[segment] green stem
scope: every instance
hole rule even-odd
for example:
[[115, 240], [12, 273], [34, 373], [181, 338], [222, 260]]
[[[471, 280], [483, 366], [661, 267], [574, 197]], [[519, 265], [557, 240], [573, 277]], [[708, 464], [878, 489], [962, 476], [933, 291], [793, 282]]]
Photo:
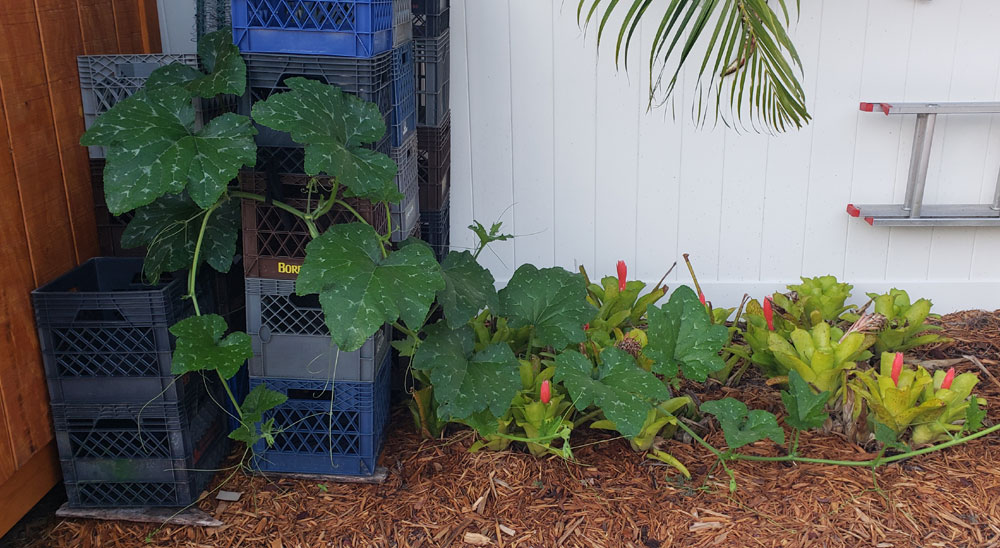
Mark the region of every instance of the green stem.
[[216, 371], [223, 385], [230, 400], [234, 404], [234, 408], [242, 424], [243, 414], [240, 403], [236, 399], [229, 385], [228, 381], [217, 368]]
[[201, 315], [196, 294], [196, 279], [202, 245], [207, 228], [208, 221], [213, 212], [225, 201], [225, 197], [214, 204], [205, 212], [200, 228], [195, 248], [191, 267], [188, 277], [188, 293], [193, 303], [195, 315], [199, 316]]
[[[270, 203], [278, 208], [290, 213], [304, 220], [308, 219], [308, 214], [292, 206], [279, 201], [274, 200]], [[265, 202], [266, 200], [263, 196], [251, 193], [240, 191], [230, 190], [228, 193], [230, 197], [248, 199], [260, 202]]]
[[[351, 206], [344, 201], [339, 199], [335, 202], [345, 208], [349, 213], [351, 213], [361, 222], [367, 225], [371, 226], [369, 222], [358, 212]], [[380, 237], [378, 241], [381, 251], [383, 257], [388, 257], [388, 252], [385, 246], [385, 239], [379, 235]], [[390, 223], [390, 229], [389, 234], [391, 234], [391, 220]], [[387, 215], [391, 215], [388, 212], [387, 205]], [[386, 234], [386, 239], [389, 237]]]
[[409, 336], [413, 337], [417, 340], [417, 344], [419, 344], [419, 338], [418, 333], [410, 329], [398, 321], [392, 322], [392, 326], [401, 332]]
[[589, 420], [603, 413], [603, 410], [597, 409], [579, 418], [574, 421], [574, 428], [580, 426]]
[[678, 420], [677, 423], [679, 427], [687, 433], [700, 444], [712, 452], [717, 457], [721, 460], [725, 460], [725, 457], [722, 452], [717, 449], [702, 438], [683, 422], [683, 420]]

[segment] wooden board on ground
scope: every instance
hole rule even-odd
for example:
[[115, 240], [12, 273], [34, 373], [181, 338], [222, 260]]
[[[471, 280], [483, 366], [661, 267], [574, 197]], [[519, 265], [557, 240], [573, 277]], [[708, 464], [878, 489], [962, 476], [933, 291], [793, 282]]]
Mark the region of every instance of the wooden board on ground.
[[377, 467], [375, 473], [370, 476], [336, 475], [307, 474], [276, 472], [257, 472], [257, 475], [268, 477], [285, 478], [301, 480], [316, 481], [335, 483], [350, 483], [379, 484], [384, 483], [388, 475], [386, 467]]
[[68, 504], [64, 504], [57, 510], [56, 515], [63, 518], [78, 518], [163, 524], [211, 527], [218, 527], [224, 524], [199, 508], [190, 508], [179, 511], [175, 508], [70, 508]]

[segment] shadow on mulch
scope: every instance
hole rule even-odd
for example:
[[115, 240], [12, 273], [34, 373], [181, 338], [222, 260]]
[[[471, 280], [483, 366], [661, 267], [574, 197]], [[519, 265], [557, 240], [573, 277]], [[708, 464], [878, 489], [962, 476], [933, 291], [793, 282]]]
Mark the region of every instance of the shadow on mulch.
[[[151, 547], [467, 547], [466, 537], [496, 546], [542, 547], [563, 546], [651, 548], [662, 547], [822, 546], [827, 547], [1000, 546], [1000, 438], [989, 436], [951, 449], [898, 462], [878, 470], [827, 465], [750, 462], [733, 463], [738, 489], [730, 494], [728, 477], [715, 468], [712, 455], [699, 446], [671, 440], [663, 447], [691, 469], [694, 479], [685, 482], [672, 469], [646, 461], [622, 440], [603, 432], [580, 429], [573, 437], [576, 464], [555, 458], [537, 459], [525, 453], [468, 453], [472, 433], [459, 430], [443, 440], [421, 440], [414, 433], [406, 409], [397, 409], [381, 463], [390, 470], [383, 485], [331, 484], [289, 479], [237, 476], [224, 488], [245, 493], [238, 503], [204, 500], [200, 506], [226, 524], [219, 528], [188, 528], [80, 520], [60, 520], [26, 547], [134, 547], [153, 532]], [[917, 357], [941, 360], [973, 354], [997, 375], [1000, 350], [1000, 314], [964, 312], [941, 319], [953, 341], [928, 350]], [[875, 456], [837, 434], [803, 433], [801, 443], [807, 456], [844, 460], [864, 460]], [[781, 412], [779, 392], [751, 379], [738, 389], [715, 386], [701, 391], [702, 400], [737, 395], [752, 407]], [[1000, 386], [983, 377], [976, 392], [988, 399], [988, 420], [1000, 420]], [[749, 447], [755, 454], [776, 455], [780, 449], [768, 441]], [[955, 365], [958, 370], [980, 372], [979, 367], [967, 361]], [[725, 444], [720, 431], [707, 436], [717, 446]]]

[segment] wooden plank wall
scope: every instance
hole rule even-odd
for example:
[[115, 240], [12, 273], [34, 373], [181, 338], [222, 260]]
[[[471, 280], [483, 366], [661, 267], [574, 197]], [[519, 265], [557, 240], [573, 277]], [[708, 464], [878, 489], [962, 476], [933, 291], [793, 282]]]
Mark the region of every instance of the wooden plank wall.
[[0, 235], [0, 357], [0, 536], [58, 481], [59, 469], [55, 461], [47, 394], [29, 295], [30, 291], [97, 253], [98, 248], [86, 149], [77, 143], [84, 129], [76, 59], [77, 55], [156, 52], [160, 50], [155, 0], [5, 0], [0, 23]]
[[[846, 204], [902, 201], [915, 117], [888, 117], [858, 112], [858, 101], [979, 101], [1000, 99], [1000, 35], [994, 28], [1000, 12], [997, 0], [916, 1], [912, 0], [809, 0], [791, 30], [804, 67], [803, 84], [814, 121], [804, 129], [780, 135], [763, 135], [716, 126], [697, 129], [690, 119], [699, 62], [689, 65], [673, 103], [647, 113], [648, 51], [668, 0], [655, 0], [637, 36], [627, 72], [615, 70], [614, 41], [623, 9], [608, 24], [610, 37], [596, 50], [596, 24], [585, 32], [577, 26], [575, 3], [562, 0], [453, 1], [451, 11], [452, 248], [471, 248], [474, 236], [466, 228], [474, 218], [487, 224], [499, 219], [516, 238], [496, 244], [482, 258], [502, 286], [521, 262], [586, 268], [595, 276], [613, 274], [616, 260], [627, 260], [630, 274], [653, 284], [683, 252], [691, 252], [701, 283], [717, 305], [735, 306], [746, 290], [759, 297], [803, 276], [834, 274], [855, 283], [857, 296], [898, 286], [932, 298], [939, 310], [1000, 307], [1000, 228], [874, 228], [845, 214]], [[1000, 116], [939, 117], [926, 194], [927, 203], [990, 202], [1000, 162]], [[674, 269], [672, 286], [689, 280], [686, 268]]]

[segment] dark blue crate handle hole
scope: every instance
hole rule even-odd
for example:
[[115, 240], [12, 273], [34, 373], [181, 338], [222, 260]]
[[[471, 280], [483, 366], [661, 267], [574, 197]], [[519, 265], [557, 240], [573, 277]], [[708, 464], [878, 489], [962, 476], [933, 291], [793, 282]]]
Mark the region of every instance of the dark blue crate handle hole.
[[286, 394], [289, 400], [331, 400], [333, 396], [333, 390], [319, 390], [297, 389], [289, 389]]
[[74, 321], [81, 322], [124, 322], [126, 319], [118, 309], [82, 309], [77, 311]]

